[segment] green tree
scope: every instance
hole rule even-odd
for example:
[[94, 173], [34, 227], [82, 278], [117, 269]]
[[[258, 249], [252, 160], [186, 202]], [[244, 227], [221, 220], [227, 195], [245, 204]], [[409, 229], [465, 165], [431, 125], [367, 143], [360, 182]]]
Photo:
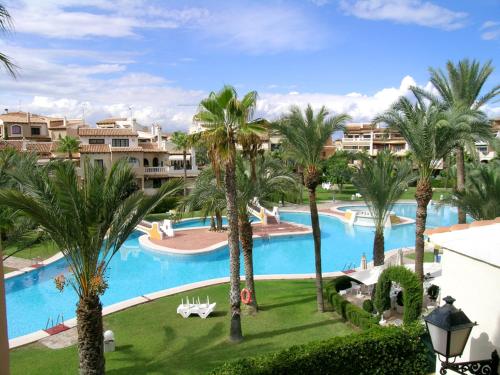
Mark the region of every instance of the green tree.
[[67, 161], [56, 161], [42, 168], [24, 168], [14, 171], [12, 175], [21, 186], [21, 191], [10, 189], [0, 191], [0, 204], [18, 211], [36, 223], [46, 232], [62, 251], [70, 266], [72, 276], [67, 279], [60, 277], [56, 278], [56, 283], [61, 290], [65, 285], [69, 285], [77, 292], [78, 299], [76, 314], [77, 318], [79, 365], [81, 374], [104, 374], [105, 368], [103, 346], [102, 306], [100, 298], [107, 288], [106, 272], [109, 262], [142, 219], [162, 198], [180, 189], [181, 180], [172, 180], [165, 184], [150, 198], [141, 191], [130, 192], [136, 178], [126, 160], [122, 160], [114, 164], [108, 173], [104, 168], [92, 165], [87, 159], [84, 165], [85, 179], [80, 181], [74, 164]]
[[303, 175], [303, 184], [308, 189], [310, 210], [314, 242], [317, 299], [318, 311], [324, 312], [321, 254], [321, 237], [318, 212], [316, 201], [316, 189], [321, 180], [321, 155], [325, 144], [331, 137], [333, 132], [342, 129], [344, 124], [350, 118], [346, 113], [331, 117], [324, 106], [315, 114], [312, 108], [309, 104], [303, 113], [298, 106], [292, 106], [289, 112], [276, 124], [276, 128], [284, 138], [284, 146], [287, 150], [287, 153], [295, 159]]
[[57, 151], [63, 153], [68, 153], [68, 157], [71, 161], [73, 158], [73, 154], [78, 152], [79, 150], [79, 140], [73, 137], [69, 136], [66, 136], [61, 138], [58, 142]]
[[415, 197], [417, 202], [415, 251], [416, 255], [415, 264], [415, 271], [423, 281], [424, 232], [426, 227], [427, 209], [428, 204], [432, 198], [432, 190], [431, 179], [434, 171], [450, 151], [456, 146], [457, 140], [461, 138], [463, 132], [468, 131], [470, 120], [479, 114], [463, 109], [446, 108], [436, 103], [427, 104], [423, 96], [417, 95], [415, 104], [406, 97], [402, 97], [385, 112], [374, 119], [375, 123], [384, 123], [394, 130], [399, 132], [408, 144], [411, 150], [410, 154], [418, 171], [418, 176]]
[[[463, 59], [456, 64], [449, 60], [446, 65], [446, 72], [440, 69], [429, 68], [431, 76], [430, 81], [439, 94], [437, 98], [421, 89], [415, 89], [420, 93], [433, 100], [440, 100], [447, 108], [465, 108], [473, 110], [478, 110], [485, 104], [500, 95], [500, 85], [495, 86], [485, 93], [482, 93], [485, 83], [494, 71], [491, 60], [482, 65], [476, 60]], [[465, 146], [468, 145], [473, 149], [474, 141], [478, 139], [488, 141], [491, 139], [491, 125], [486, 121], [471, 121], [468, 131], [462, 131], [462, 137], [455, 148], [456, 162], [457, 191], [464, 191], [466, 176], [464, 152]], [[459, 215], [458, 219], [459, 223], [466, 223], [466, 217], [465, 212], [459, 206]], [[462, 123], [458, 126], [463, 127]]]
[[401, 197], [410, 182], [414, 180], [411, 164], [407, 161], [400, 161], [387, 150], [378, 153], [376, 159], [366, 156], [362, 157], [363, 164], [354, 174], [352, 179], [353, 183], [357, 189], [362, 195], [374, 220], [375, 226], [375, 233], [373, 245], [373, 258], [375, 266], [384, 264], [384, 227], [386, 222], [389, 218], [390, 211], [395, 202]]
[[452, 196], [446, 202], [460, 208], [469, 215], [476, 220], [489, 220], [494, 219], [500, 216], [500, 161], [494, 160], [487, 164], [478, 164], [471, 168], [468, 174], [465, 189], [461, 190], [456, 190]]
[[[264, 131], [262, 119], [252, 120], [253, 113], [256, 105], [257, 95], [255, 91], [249, 92], [240, 100], [233, 86], [225, 86], [218, 92], [211, 92], [208, 97], [202, 100], [198, 112], [194, 117], [195, 121], [202, 125], [205, 139], [209, 140], [216, 153], [224, 165], [226, 202], [229, 231], [228, 236], [228, 242], [230, 253], [230, 296], [231, 314], [230, 341], [241, 341], [243, 337], [241, 328], [240, 271], [240, 259], [237, 196], [236, 175], [236, 141], [242, 133], [260, 133]], [[221, 143], [215, 143], [217, 139]]]
[[349, 164], [351, 160], [352, 156], [348, 153], [343, 151], [338, 151], [329, 158], [324, 162], [324, 170], [326, 178], [329, 182], [339, 185], [340, 192], [342, 192], [344, 184], [348, 183], [351, 179], [353, 174], [353, 168]]
[[263, 155], [262, 155], [251, 161], [244, 160], [241, 156], [237, 160], [237, 167], [236, 171], [238, 196], [237, 197], [238, 212], [239, 234], [244, 258], [245, 282], [246, 288], [251, 292], [252, 300], [249, 306], [250, 313], [256, 313], [258, 310], [258, 306], [254, 281], [253, 266], [253, 230], [250, 215], [247, 208], [252, 199], [257, 198], [262, 205], [271, 205], [273, 198], [280, 194], [298, 192], [298, 185], [294, 174], [285, 168], [279, 160]]
[[185, 132], [177, 131], [173, 133], [171, 141], [173, 142], [177, 150], [183, 151], [183, 162], [184, 182], [184, 186], [183, 195], [186, 196], [187, 194], [187, 151], [191, 145], [189, 137]]
[[[12, 20], [10, 14], [4, 5], [0, 4], [0, 33], [8, 33], [12, 27]], [[12, 77], [16, 77], [18, 68], [8, 56], [0, 52], [0, 65], [2, 65]]]

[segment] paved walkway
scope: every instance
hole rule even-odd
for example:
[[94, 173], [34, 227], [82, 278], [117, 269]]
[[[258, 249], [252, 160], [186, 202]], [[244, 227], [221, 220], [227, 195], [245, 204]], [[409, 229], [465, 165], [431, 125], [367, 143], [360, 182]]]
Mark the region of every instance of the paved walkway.
[[[149, 240], [154, 244], [177, 250], [183, 250], [187, 252], [199, 250], [227, 241], [228, 232], [216, 232], [210, 231], [206, 228], [198, 228], [200, 229], [179, 230], [175, 231], [175, 237], [162, 240]], [[289, 233], [294, 234], [309, 233], [311, 228], [287, 222], [282, 222], [279, 224], [267, 224], [269, 225], [256, 224], [252, 225], [254, 236], [264, 237]]]
[[32, 262], [34, 261], [30, 259], [26, 259], [12, 256], [3, 261], [3, 265], [6, 267], [19, 270], [28, 267], [32, 267], [37, 262]]

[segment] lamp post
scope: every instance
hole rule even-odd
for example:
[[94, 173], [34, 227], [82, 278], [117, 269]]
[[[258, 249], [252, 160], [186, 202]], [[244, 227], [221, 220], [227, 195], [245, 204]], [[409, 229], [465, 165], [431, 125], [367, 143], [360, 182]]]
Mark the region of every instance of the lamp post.
[[439, 357], [439, 354], [445, 358], [441, 362], [440, 374], [445, 375], [450, 370], [460, 374], [465, 374], [469, 372], [472, 374], [485, 374], [498, 375], [499, 356], [496, 350], [492, 352], [491, 359], [477, 361], [461, 362], [459, 363], [455, 362], [455, 357], [463, 355], [462, 354], [472, 329], [478, 323], [473, 323], [465, 314], [462, 310], [458, 309], [453, 305], [455, 299], [450, 296], [444, 298], [446, 304], [434, 310], [424, 319], [430, 336], [433, 349]]

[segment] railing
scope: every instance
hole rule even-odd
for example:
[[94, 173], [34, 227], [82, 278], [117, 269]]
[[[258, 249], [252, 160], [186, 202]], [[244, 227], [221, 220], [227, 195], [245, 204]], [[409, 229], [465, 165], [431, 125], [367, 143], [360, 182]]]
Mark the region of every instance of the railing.
[[[175, 169], [171, 166], [164, 166], [162, 167], [144, 167], [144, 174], [154, 175], [157, 174], [163, 174], [163, 175], [167, 174], [175, 176], [181, 176], [185, 173], [183, 169]], [[188, 176], [190, 176], [197, 175], [198, 171], [199, 170], [187, 169], [186, 171]]]
[[169, 169], [168, 167], [144, 167], [144, 173], [151, 174], [164, 174], [168, 173]]

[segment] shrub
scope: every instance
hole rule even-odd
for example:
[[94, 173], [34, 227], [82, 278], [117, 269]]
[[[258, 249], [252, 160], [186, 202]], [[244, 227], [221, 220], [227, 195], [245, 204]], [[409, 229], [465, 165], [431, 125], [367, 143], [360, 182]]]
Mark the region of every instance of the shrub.
[[423, 342], [422, 337], [424, 330], [422, 324], [403, 328], [393, 327], [376, 327], [366, 331], [342, 337], [335, 337], [325, 341], [313, 342], [304, 345], [294, 346], [276, 353], [270, 353], [262, 356], [251, 358], [243, 358], [226, 364], [212, 371], [212, 375], [239, 375], [304, 374], [381, 375], [421, 375], [429, 373], [432, 365], [429, 360], [428, 349]]
[[405, 325], [419, 319], [421, 313], [423, 292], [422, 285], [416, 274], [403, 266], [392, 266], [384, 270], [380, 276], [376, 287], [375, 300], [375, 306], [380, 313], [390, 308], [390, 299], [389, 295], [392, 283], [392, 281], [399, 283], [402, 287], [404, 291], [403, 296], [403, 304], [405, 307], [403, 315], [403, 321]]
[[377, 325], [378, 323], [378, 319], [368, 312], [351, 303], [338, 294], [338, 291], [345, 289], [345, 285], [351, 286], [351, 281], [358, 282], [348, 276], [341, 276], [326, 283], [326, 287], [325, 288], [328, 301], [330, 302], [334, 310], [345, 320], [362, 329], [367, 329]]
[[151, 213], [165, 213], [168, 211], [176, 208], [178, 204], [178, 197], [172, 196], [168, 197], [166, 197], [161, 200]]
[[363, 306], [362, 304], [363, 310], [364, 310], [369, 313], [373, 313], [374, 311], [374, 306], [372, 301], [370, 300], [367, 300], [363, 301]]

